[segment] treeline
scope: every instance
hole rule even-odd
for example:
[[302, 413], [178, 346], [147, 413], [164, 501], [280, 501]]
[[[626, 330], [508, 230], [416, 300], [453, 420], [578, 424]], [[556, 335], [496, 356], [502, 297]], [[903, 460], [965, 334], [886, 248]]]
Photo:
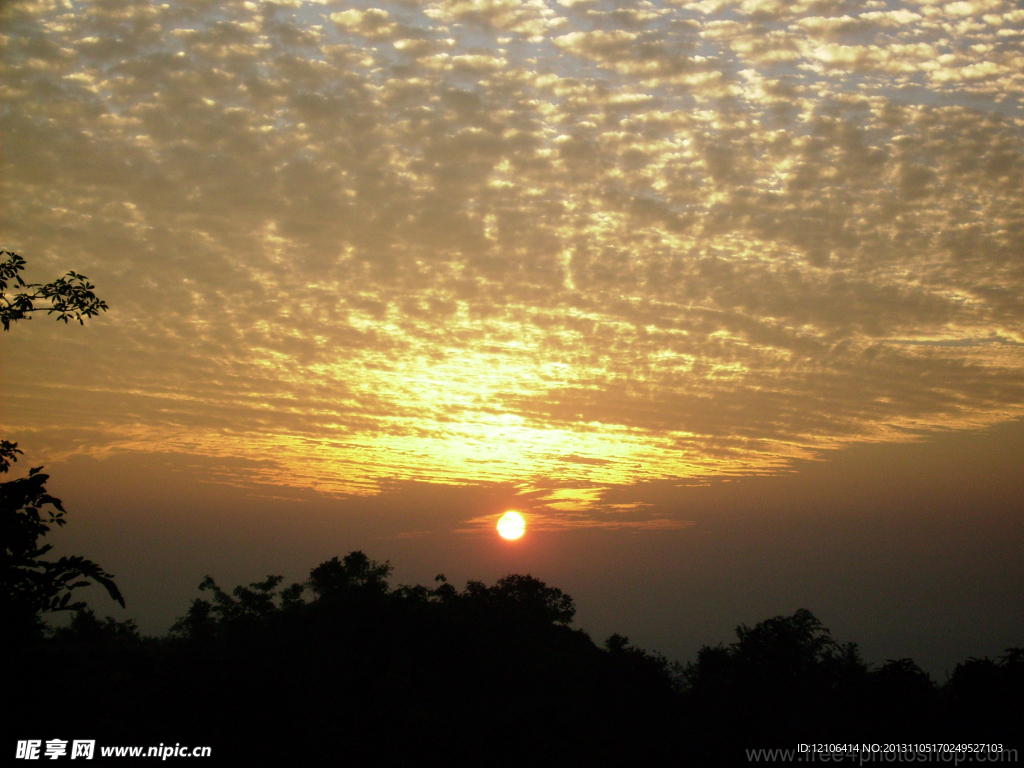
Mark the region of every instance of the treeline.
[[433, 586], [389, 586], [390, 566], [355, 552], [314, 567], [307, 582], [283, 587], [279, 575], [226, 592], [209, 577], [199, 586], [203, 593], [164, 638], [142, 638], [132, 621], [99, 620], [87, 607], [77, 611], [71, 624], [24, 645], [5, 675], [15, 706], [8, 722], [17, 739], [94, 739], [105, 745], [212, 745], [215, 762], [240, 765], [505, 766], [568, 765], [720, 765], [746, 762], [745, 747], [793, 747], [800, 742], [982, 742], [1018, 746], [1024, 718], [1024, 650], [1011, 649], [998, 659], [967, 659], [940, 686], [908, 658], [871, 668], [862, 660], [854, 643], [840, 644], [806, 609], [738, 629], [733, 644], [702, 648], [693, 662], [682, 665], [630, 645], [627, 638], [615, 634], [600, 647], [571, 625], [576, 609], [570, 596], [528, 575], [510, 575], [489, 586], [472, 580], [461, 591], [439, 576]]

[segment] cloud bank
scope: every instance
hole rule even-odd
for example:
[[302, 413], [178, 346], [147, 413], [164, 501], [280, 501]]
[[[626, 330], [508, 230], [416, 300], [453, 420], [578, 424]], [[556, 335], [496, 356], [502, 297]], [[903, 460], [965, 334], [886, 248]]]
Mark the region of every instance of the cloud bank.
[[552, 519], [587, 520], [603, 487], [650, 480], [764, 473], [853, 441], [905, 440], [934, 429], [980, 427], [1024, 413], [1024, 111], [1024, 11], [1004, 0], [603, 2], [599, 0], [397, 0], [389, 3], [40, 1], [6, 3], [1, 12], [2, 244], [28, 258], [34, 280], [72, 269], [88, 274], [113, 309], [86, 329], [51, 328], [46, 319], [19, 326], [5, 340], [5, 431], [47, 456], [151, 449], [259, 460], [245, 477], [339, 493], [375, 493], [383, 481], [514, 482], [548, 500]]

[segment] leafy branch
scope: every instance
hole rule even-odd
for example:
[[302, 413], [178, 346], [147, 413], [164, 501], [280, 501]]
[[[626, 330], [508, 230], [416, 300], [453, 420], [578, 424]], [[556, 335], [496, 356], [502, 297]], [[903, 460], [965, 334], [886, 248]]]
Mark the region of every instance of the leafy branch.
[[[48, 534], [52, 526], [66, 525], [65, 512], [61, 500], [49, 494], [44, 486], [49, 477], [37, 467], [30, 469], [28, 476], [0, 484], [0, 584], [0, 602], [4, 614], [16, 624], [33, 623], [32, 618], [41, 613], [84, 608], [85, 602], [70, 602], [75, 589], [91, 585], [89, 579], [104, 587], [109, 595], [123, 607], [124, 600], [111, 575], [95, 563], [80, 556], [62, 557], [55, 561], [41, 559], [52, 549], [52, 544], [39, 545], [38, 540]], [[3, 471], [7, 470], [9, 460], [16, 460], [17, 445], [4, 440], [0, 448], [0, 459], [4, 462]]]
[[[7, 257], [0, 265], [0, 323], [5, 331], [9, 331], [11, 323], [24, 319], [31, 319], [28, 313], [45, 311], [49, 314], [58, 314], [56, 319], [67, 323], [71, 318], [84, 325], [84, 319], [108, 310], [108, 305], [94, 294], [94, 287], [84, 275], [71, 271], [64, 276], [48, 284], [26, 283], [20, 274], [25, 268], [25, 260], [14, 252], [0, 250], [0, 257]], [[8, 295], [7, 289], [10, 284], [26, 291]], [[36, 302], [49, 301], [50, 306], [37, 307]]]

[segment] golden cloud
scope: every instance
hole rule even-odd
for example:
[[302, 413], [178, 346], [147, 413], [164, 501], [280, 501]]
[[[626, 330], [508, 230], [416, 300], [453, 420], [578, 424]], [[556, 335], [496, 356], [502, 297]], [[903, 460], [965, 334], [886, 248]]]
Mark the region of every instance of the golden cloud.
[[28, 258], [37, 278], [73, 267], [95, 280], [113, 310], [76, 334], [36, 321], [5, 339], [5, 427], [49, 457], [74, 451], [177, 450], [211, 455], [274, 458], [249, 470], [263, 480], [340, 492], [372, 492], [384, 479], [511, 482], [543, 490], [557, 477], [577, 490], [549, 498], [551, 515], [583, 515], [595, 488], [650, 479], [778, 471], [794, 459], [853, 441], [908, 439], [924, 430], [979, 426], [1021, 416], [1024, 218], [1021, 17], [1009, 3], [901, 3], [882, 11], [847, 2], [701, 2], [622, 14], [594, 14], [586, 4], [507, 0], [381, 3], [379, 7], [152, 4], [118, 0], [73, 13], [60, 4], [9, 2], [2, 11], [0, 94], [5, 104], [3, 244]]

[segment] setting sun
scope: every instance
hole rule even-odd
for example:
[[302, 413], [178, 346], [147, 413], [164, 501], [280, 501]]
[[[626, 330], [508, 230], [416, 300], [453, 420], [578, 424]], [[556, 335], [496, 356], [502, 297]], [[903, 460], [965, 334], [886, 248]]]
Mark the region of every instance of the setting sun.
[[497, 524], [497, 528], [499, 535], [508, 540], [513, 540], [521, 538], [525, 531], [525, 518], [519, 513], [514, 511], [510, 511], [502, 515]]

